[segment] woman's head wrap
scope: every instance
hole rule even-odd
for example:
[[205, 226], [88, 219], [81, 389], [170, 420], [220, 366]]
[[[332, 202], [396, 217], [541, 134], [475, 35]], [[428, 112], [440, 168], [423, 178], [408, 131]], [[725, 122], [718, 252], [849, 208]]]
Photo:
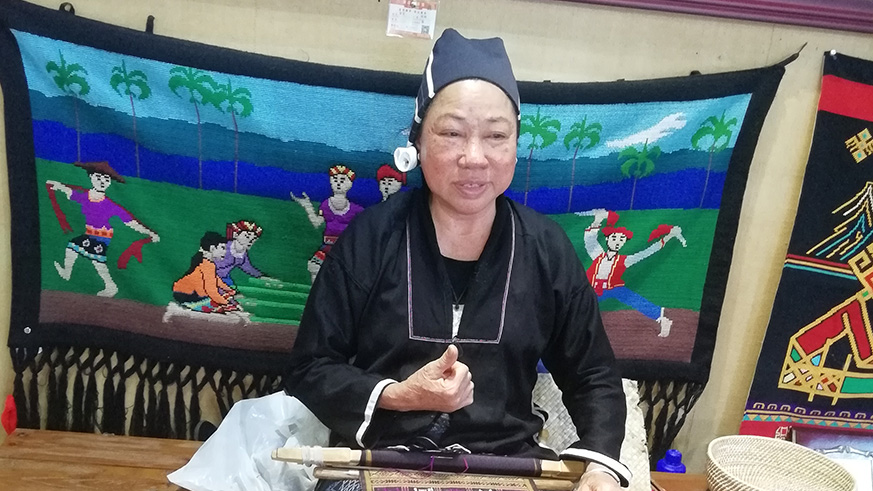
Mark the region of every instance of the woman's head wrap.
[[246, 220], [240, 220], [236, 222], [228, 223], [226, 227], [226, 236], [228, 240], [233, 239], [234, 234], [246, 231], [253, 232], [256, 237], [260, 237], [262, 233], [262, 228], [255, 223], [257, 222]]
[[85, 169], [89, 174], [94, 173], [99, 173], [109, 175], [111, 179], [121, 183], [125, 183], [124, 178], [114, 169], [110, 165], [107, 161], [87, 162], [82, 162], [76, 161], [73, 165]]
[[328, 173], [330, 177], [342, 174], [347, 176], [350, 181], [354, 181], [356, 176], [354, 171], [346, 166], [341, 164], [337, 164], [329, 168]]
[[419, 136], [423, 119], [432, 100], [441, 89], [454, 82], [466, 79], [479, 79], [487, 81], [502, 89], [512, 102], [518, 116], [520, 103], [517, 85], [502, 38], [479, 39], [467, 39], [453, 29], [446, 29], [436, 42], [430, 55], [427, 60], [418, 94], [415, 101], [415, 110], [408, 140], [408, 146], [398, 148], [395, 152], [395, 164], [400, 171], [407, 172], [417, 165], [417, 152], [413, 146]]
[[388, 164], [383, 164], [377, 171], [377, 181], [387, 178], [392, 178], [404, 185], [406, 185], [406, 177], [405, 173], [399, 172]]

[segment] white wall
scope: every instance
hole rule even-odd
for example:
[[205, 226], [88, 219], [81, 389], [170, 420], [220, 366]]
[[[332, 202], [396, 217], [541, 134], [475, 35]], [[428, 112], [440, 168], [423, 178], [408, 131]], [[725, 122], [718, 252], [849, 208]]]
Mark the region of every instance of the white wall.
[[[451, 25], [469, 37], [503, 36], [519, 80], [600, 81], [685, 75], [694, 70], [709, 73], [757, 67], [778, 62], [808, 43], [798, 60], [789, 66], [762, 132], [749, 177], [709, 385], [675, 444], [686, 456], [689, 471], [703, 472], [706, 445], [712, 438], [737, 431], [786, 252], [809, 147], [820, 80], [823, 51], [833, 49], [857, 57], [873, 57], [873, 36], [862, 34], [589, 5], [559, 1], [509, 0], [442, 0], [437, 20], [438, 31]], [[222, 46], [320, 63], [419, 73], [432, 42], [386, 37], [387, 0], [322, 0], [318, 1], [260, 0], [75, 0], [77, 15], [142, 30], [149, 14], [156, 16], [155, 33]], [[0, 132], [0, 310], [8, 311], [11, 290], [9, 241], [10, 225], [3, 132]], [[0, 394], [10, 393], [12, 376], [8, 353], [0, 349]], [[0, 338], [6, 339], [9, 319], [0, 319]], [[36, 0], [32, 2], [56, 9], [59, 1]]]

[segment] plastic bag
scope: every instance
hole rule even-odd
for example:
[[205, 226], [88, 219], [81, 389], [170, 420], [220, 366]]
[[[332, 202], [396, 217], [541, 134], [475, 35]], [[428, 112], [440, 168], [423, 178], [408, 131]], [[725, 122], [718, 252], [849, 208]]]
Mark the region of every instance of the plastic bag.
[[171, 483], [192, 491], [250, 491], [271, 490], [306, 491], [314, 488], [316, 480], [312, 475], [312, 468], [272, 460], [271, 454], [274, 449], [285, 446], [327, 446], [329, 430], [297, 399], [280, 392], [260, 398], [237, 401], [217, 429], [200, 448], [185, 466], [167, 476]]

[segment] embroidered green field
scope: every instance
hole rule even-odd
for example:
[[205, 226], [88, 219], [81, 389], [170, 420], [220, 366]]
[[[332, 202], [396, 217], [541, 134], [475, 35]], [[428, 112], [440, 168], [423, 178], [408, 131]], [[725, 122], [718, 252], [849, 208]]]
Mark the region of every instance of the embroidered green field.
[[[125, 176], [126, 183], [113, 182], [108, 189], [106, 195], [129, 212], [144, 225], [158, 233], [161, 241], [144, 245], [142, 249], [142, 263], [131, 257], [126, 269], [117, 269], [117, 259], [130, 244], [146, 236], [127, 227], [117, 218], [110, 219], [115, 231], [107, 255], [107, 266], [119, 289], [115, 298], [166, 306], [172, 299], [172, 284], [186, 272], [205, 232], [214, 231], [224, 235], [226, 224], [243, 219], [255, 221], [265, 231], [249, 252], [252, 263], [265, 274], [284, 282], [307, 286], [311, 280], [305, 266], [312, 253], [321, 245], [322, 232], [313, 228], [300, 206], [293, 202], [218, 191], [198, 190]], [[59, 206], [74, 231], [63, 234], [43, 184], [49, 179], [88, 189], [90, 184], [86, 171], [68, 164], [38, 159], [39, 202], [42, 284], [42, 289], [67, 291], [93, 295], [103, 288], [103, 283], [89, 260], [83, 257], [77, 259], [69, 281], [64, 280], [55, 272], [54, 261], [63, 263], [66, 245], [69, 240], [85, 232], [84, 219], [79, 205], [66, 199], [63, 193], [56, 193]], [[237, 270], [232, 273], [235, 282], [245, 285], [247, 275]]]
[[[310, 256], [321, 245], [322, 231], [313, 228], [300, 206], [293, 202], [226, 192], [185, 188], [170, 184], [126, 177], [126, 184], [113, 182], [106, 195], [130, 212], [136, 219], [159, 234], [161, 241], [143, 246], [143, 264], [132, 258], [125, 269], [117, 269], [118, 256], [133, 242], [146, 237], [113, 218], [114, 234], [109, 250], [107, 264], [120, 290], [115, 298], [124, 298], [163, 306], [172, 300], [172, 284], [186, 271], [204, 233], [208, 231], [223, 233], [227, 223], [242, 219], [255, 220], [265, 231], [249, 253], [252, 263], [267, 275], [285, 282], [308, 286], [310, 276], [305, 267]], [[661, 251], [628, 269], [624, 276], [628, 287], [657, 304], [696, 311], [700, 305], [703, 284], [691, 284], [682, 278], [704, 278], [711, 248], [707, 238], [713, 235], [717, 210], [685, 210], [620, 211], [622, 224], [636, 233], [621, 252], [629, 254], [646, 248], [648, 232], [663, 223], [682, 226], [687, 248], [674, 239]], [[51, 206], [46, 190], [39, 198], [42, 277], [43, 289], [95, 294], [103, 288], [103, 283], [88, 260], [79, 257], [68, 282], [56, 274], [53, 262], [62, 262], [67, 241], [84, 232], [84, 220], [78, 204], [68, 201], [62, 193], [58, 193], [58, 203], [74, 231], [64, 235]], [[69, 164], [38, 159], [38, 179], [41, 184], [50, 179], [88, 189], [90, 185], [86, 172]], [[583, 234], [590, 221], [588, 217], [564, 214], [551, 216], [566, 230], [586, 268], [592, 263], [584, 249]], [[629, 307], [609, 298], [600, 304], [603, 311], [625, 310]], [[237, 270], [231, 276], [245, 286], [246, 275]], [[302, 305], [304, 295], [298, 294], [293, 303]], [[276, 298], [263, 298], [268, 302], [282, 302]]]
[[[683, 247], [679, 240], [669, 240], [663, 249], [627, 269], [623, 276], [628, 287], [657, 305], [699, 311], [703, 292], [703, 283], [711, 254], [712, 242], [718, 211], [707, 209], [661, 209], [659, 210], [627, 211], [615, 210], [621, 215], [620, 224], [633, 232], [633, 236], [621, 250], [621, 254], [632, 254], [647, 248], [652, 242], [648, 241], [650, 232], [662, 224], [680, 226], [687, 245]], [[564, 228], [586, 268], [592, 264], [592, 260], [586, 252], [583, 237], [585, 230], [591, 223], [591, 217], [582, 217], [571, 214], [551, 215]], [[607, 299], [599, 303], [602, 311], [623, 310], [629, 308], [614, 299]], [[599, 242], [604, 243], [602, 233]]]

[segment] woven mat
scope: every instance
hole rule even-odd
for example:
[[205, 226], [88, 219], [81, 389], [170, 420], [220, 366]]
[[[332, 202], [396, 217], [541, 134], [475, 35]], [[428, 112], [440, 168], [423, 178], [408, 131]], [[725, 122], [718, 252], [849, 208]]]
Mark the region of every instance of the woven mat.
[[439, 474], [420, 472], [385, 470], [363, 471], [364, 491], [404, 491], [409, 490], [452, 491], [532, 491], [536, 489], [529, 478], [498, 476], [489, 476], [462, 474]]
[[[627, 489], [634, 491], [651, 491], [648, 452], [646, 442], [646, 431], [643, 421], [643, 415], [639, 405], [639, 395], [636, 381], [623, 379], [623, 386], [626, 397], [627, 411], [626, 433], [621, 452], [621, 462], [628, 466], [633, 474], [630, 485]], [[562, 393], [555, 384], [550, 374], [540, 374], [534, 390], [534, 402], [549, 413], [549, 417], [544, 428], [542, 439], [543, 443], [559, 452], [565, 449], [577, 439], [575, 426], [561, 400]]]

